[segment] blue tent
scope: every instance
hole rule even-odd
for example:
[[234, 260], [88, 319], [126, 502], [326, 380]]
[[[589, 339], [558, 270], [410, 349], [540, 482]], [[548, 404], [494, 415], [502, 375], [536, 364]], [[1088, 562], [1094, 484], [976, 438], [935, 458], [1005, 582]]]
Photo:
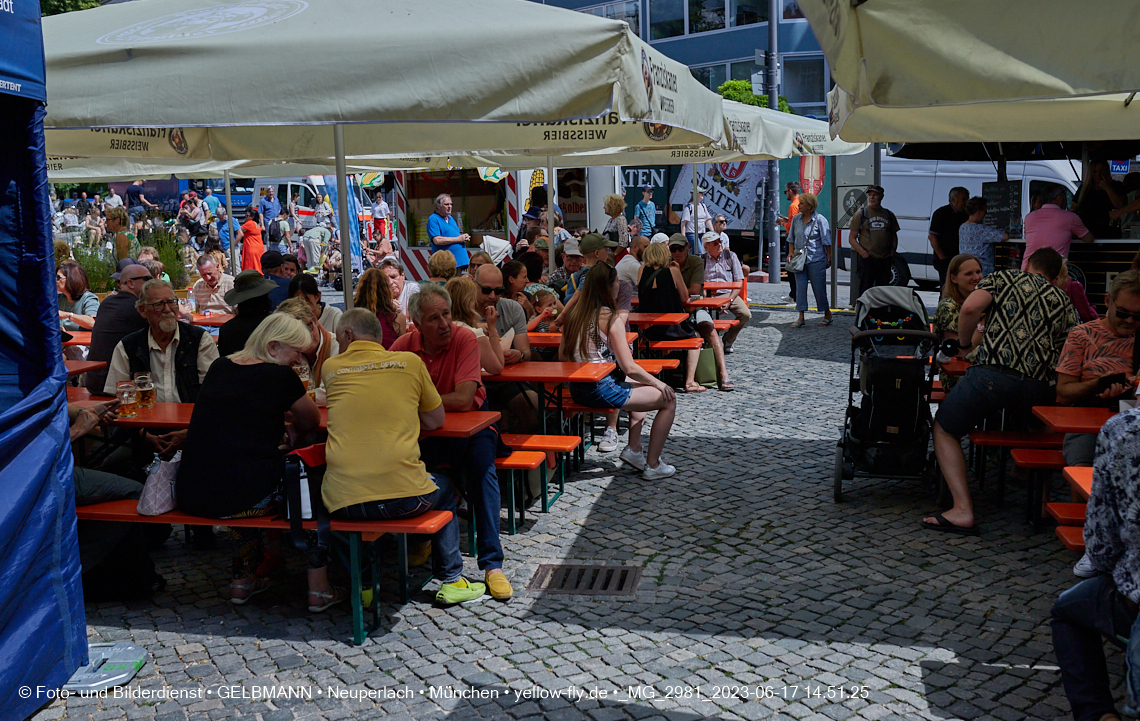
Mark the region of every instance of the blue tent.
[[[0, 94], [4, 94], [4, 112], [0, 114], [0, 341], [0, 573], [0, 691], [5, 718], [25, 719], [49, 700], [36, 689], [59, 689], [87, 658], [86, 626], [81, 588], [65, 390], [66, 372], [63, 365], [54, 284], [55, 273], [44, 140], [45, 65], [38, 3], [16, 2], [0, 26]], [[27, 698], [17, 690], [26, 685], [33, 690]]]

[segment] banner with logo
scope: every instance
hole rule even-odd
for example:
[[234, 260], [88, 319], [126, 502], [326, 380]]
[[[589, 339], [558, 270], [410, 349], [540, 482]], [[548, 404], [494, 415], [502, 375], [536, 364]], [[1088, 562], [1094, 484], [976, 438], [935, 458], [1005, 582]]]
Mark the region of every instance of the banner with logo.
[[[712, 216], [720, 213], [725, 215], [730, 229], [752, 229], [755, 224], [756, 188], [763, 182], [767, 172], [767, 161], [746, 162], [722, 163], [695, 166], [698, 174], [698, 186], [705, 194], [704, 203], [709, 209]], [[669, 198], [669, 203], [683, 206], [691, 203], [693, 182], [692, 170], [694, 166], [682, 166]]]
[[0, 47], [4, 48], [0, 55], [0, 93], [46, 102], [44, 45], [41, 29], [40, 4], [29, 0], [0, 0]]

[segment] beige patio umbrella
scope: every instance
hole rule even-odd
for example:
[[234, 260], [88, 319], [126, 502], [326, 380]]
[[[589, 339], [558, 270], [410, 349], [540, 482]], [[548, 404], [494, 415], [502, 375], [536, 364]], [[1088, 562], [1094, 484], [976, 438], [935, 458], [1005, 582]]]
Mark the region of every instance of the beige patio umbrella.
[[[348, 228], [347, 156], [383, 152], [454, 153], [494, 150], [495, 124], [558, 123], [538, 129], [545, 141], [579, 143], [600, 139], [598, 132], [624, 120], [650, 124], [650, 133], [664, 126], [728, 143], [720, 99], [695, 80], [685, 68], [638, 39], [624, 23], [517, 0], [435, 0], [429, 4], [409, 0], [251, 0], [152, 0], [107, 6], [45, 18], [43, 25], [48, 83], [48, 110], [44, 130], [134, 128], [148, 133], [91, 132], [108, 141], [108, 151], [136, 153], [166, 142], [179, 157], [202, 153], [216, 161], [268, 161], [335, 157], [341, 225]], [[505, 19], [541, 42], [498, 42]], [[51, 154], [98, 157], [106, 153], [82, 152], [62, 145]], [[194, 129], [210, 129], [204, 145], [190, 138]], [[386, 125], [420, 125], [409, 136]], [[346, 283], [346, 306], [351, 307], [350, 283]], [[109, 76], [123, 82], [92, 82]], [[150, 129], [167, 130], [161, 138]], [[385, 28], [380, 42], [376, 27]]]
[[801, 0], [801, 7], [825, 53], [837, 86], [828, 101], [831, 133], [853, 141], [1011, 141], [1100, 140], [1134, 137], [1140, 122], [1140, 111], [1130, 105], [1131, 94], [1140, 88], [1140, 69], [1129, 62], [1140, 48], [1134, 29], [1140, 21], [1140, 4], [1123, 0], [1079, 4], [1057, 0], [1010, 0], [999, 4], [983, 0], [867, 0], [860, 2]]

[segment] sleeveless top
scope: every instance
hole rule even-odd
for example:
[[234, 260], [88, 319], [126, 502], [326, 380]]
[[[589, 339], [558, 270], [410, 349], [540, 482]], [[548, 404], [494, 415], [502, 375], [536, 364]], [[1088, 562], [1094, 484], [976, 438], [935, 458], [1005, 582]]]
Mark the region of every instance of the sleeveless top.
[[586, 356], [582, 356], [576, 344], [571, 350], [574, 362], [603, 363], [615, 363], [613, 354], [608, 344], [608, 337], [599, 333], [595, 321], [589, 325], [586, 331], [587, 335], [587, 343]]
[[[639, 300], [638, 311], [642, 313], [680, 313], [687, 314], [672, 277], [668, 266], [653, 269], [646, 266], [638, 286], [638, 296]], [[650, 326], [645, 329], [645, 336], [651, 340], [668, 340], [697, 337], [692, 324], [688, 317], [684, 323], [673, 326]]]
[[393, 318], [385, 313], [379, 313], [377, 316], [382, 328], [382, 332], [381, 345], [387, 350], [395, 341], [399, 336], [394, 324]]

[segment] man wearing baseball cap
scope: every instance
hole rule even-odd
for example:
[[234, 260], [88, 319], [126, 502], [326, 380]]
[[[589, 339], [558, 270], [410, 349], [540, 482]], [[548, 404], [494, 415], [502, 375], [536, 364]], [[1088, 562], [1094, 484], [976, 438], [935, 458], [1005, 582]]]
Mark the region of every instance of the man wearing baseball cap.
[[859, 256], [858, 271], [858, 288], [852, 285], [851, 298], [852, 304], [859, 294], [873, 287], [890, 284], [893, 257], [897, 251], [899, 226], [895, 214], [881, 205], [884, 194], [883, 187], [876, 185], [869, 185], [866, 192], [867, 199], [866, 206], [855, 213], [851, 220], [848, 241], [851, 250]]
[[[617, 243], [598, 233], [592, 232], [584, 235], [579, 243], [582, 257], [582, 266], [578, 271], [569, 277], [566, 291], [565, 302], [569, 301], [584, 280], [586, 275], [593, 266], [599, 263], [605, 263], [609, 257], [612, 248], [619, 247]], [[569, 245], [570, 241], [565, 244]]]
[[276, 250], [271, 250], [264, 253], [261, 257], [261, 265], [265, 278], [275, 283], [277, 287], [269, 293], [270, 302], [274, 308], [288, 298], [288, 289], [291, 278], [284, 270], [284, 256]]
[[571, 239], [564, 242], [556, 252], [561, 255], [561, 266], [556, 268], [548, 278], [548, 284], [561, 294], [566, 288], [570, 277], [581, 269], [583, 258], [577, 239]]

